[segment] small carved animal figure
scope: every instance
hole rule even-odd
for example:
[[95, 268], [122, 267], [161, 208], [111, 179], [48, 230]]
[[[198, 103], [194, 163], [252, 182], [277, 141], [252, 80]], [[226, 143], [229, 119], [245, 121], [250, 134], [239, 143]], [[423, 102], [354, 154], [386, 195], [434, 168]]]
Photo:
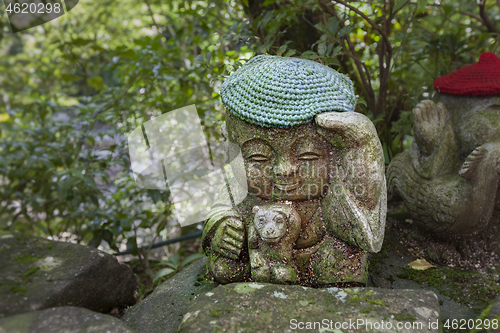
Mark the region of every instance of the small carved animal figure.
[[261, 282], [290, 283], [296, 283], [297, 278], [297, 274], [292, 261], [292, 251], [301, 229], [301, 220], [297, 211], [289, 205], [283, 204], [272, 204], [264, 206], [256, 206], [253, 208], [254, 218], [249, 227], [249, 252], [253, 280]]

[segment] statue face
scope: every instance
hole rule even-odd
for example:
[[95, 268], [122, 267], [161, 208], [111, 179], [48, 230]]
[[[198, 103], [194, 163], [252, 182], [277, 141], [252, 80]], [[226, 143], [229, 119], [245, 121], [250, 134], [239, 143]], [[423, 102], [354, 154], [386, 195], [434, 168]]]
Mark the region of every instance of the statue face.
[[282, 212], [278, 210], [269, 210], [259, 209], [256, 213], [254, 219], [255, 226], [257, 231], [261, 237], [265, 242], [273, 244], [279, 241], [285, 235], [287, 228], [287, 216]]
[[227, 128], [229, 140], [240, 145], [245, 165], [249, 194], [258, 196], [264, 199], [278, 201], [288, 200], [295, 201], [312, 200], [320, 197], [327, 192], [330, 179], [330, 168], [333, 152], [331, 146], [316, 132], [316, 125], [311, 123], [288, 128], [265, 128], [245, 122], [233, 116], [228, 115]]
[[447, 95], [443, 94], [440, 98], [444, 103], [452, 116], [454, 131], [459, 144], [461, 153], [465, 156], [477, 147], [488, 142], [500, 141], [500, 97], [464, 97]]

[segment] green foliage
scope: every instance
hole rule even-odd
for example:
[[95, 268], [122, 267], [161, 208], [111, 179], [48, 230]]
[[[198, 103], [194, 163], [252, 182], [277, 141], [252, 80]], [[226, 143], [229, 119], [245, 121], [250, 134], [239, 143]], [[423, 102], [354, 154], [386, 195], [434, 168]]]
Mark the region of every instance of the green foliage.
[[494, 0], [484, 2], [443, 0], [438, 2], [394, 0], [373, 2], [310, 0], [285, 1], [279, 0], [145, 1], [83, 0], [70, 13], [39, 27], [14, 34], [10, 33], [4, 11], [0, 24], [0, 232], [6, 231], [68, 239], [93, 246], [105, 246], [115, 250], [121, 247], [145, 257], [148, 253], [139, 253], [137, 245], [153, 243], [157, 238], [167, 238], [173, 225], [168, 191], [138, 189], [131, 175], [127, 143], [129, 133], [152, 117], [191, 104], [196, 104], [211, 148], [221, 141], [218, 128], [224, 119], [219, 98], [219, 91], [222, 80], [256, 54], [268, 54], [316, 60], [350, 76], [359, 95], [357, 110], [369, 116], [377, 126], [383, 144], [387, 163], [397, 153], [408, 147], [412, 139], [411, 110], [420, 99], [433, 97], [432, 83], [434, 79], [477, 60], [481, 52], [499, 50], [498, 26], [486, 25], [485, 14], [495, 25], [500, 15], [500, 9]]
[[151, 243], [156, 239], [169, 237], [169, 229], [176, 223], [172, 219], [168, 191], [139, 189], [130, 174], [127, 138], [129, 133], [152, 117], [191, 104], [196, 104], [210, 144], [215, 146], [219, 139], [219, 127], [223, 119], [217, 93], [227, 66], [233, 71], [246, 47], [241, 40], [250, 37], [241, 18], [241, 7], [234, 2], [212, 1], [210, 7], [199, 1], [119, 1], [120, 10], [116, 10], [118, 2], [89, 0], [82, 2], [68, 14], [43, 26], [15, 34], [9, 32], [5, 20], [0, 21], [0, 163], [0, 229], [72, 240], [93, 246], [106, 245], [115, 250], [124, 245], [137, 255], [138, 242]]
[[463, 270], [459, 268], [444, 267], [422, 271], [418, 271], [407, 267], [403, 267], [403, 272], [397, 275], [400, 278], [407, 279], [436, 288], [438, 292], [449, 297], [459, 303], [468, 305], [473, 307], [478, 311], [485, 309], [500, 291], [500, 287], [498, 283], [498, 276], [483, 274], [475, 271]]
[[[297, 56], [318, 61], [350, 76], [362, 101], [357, 109], [375, 121], [383, 145], [387, 163], [398, 153], [410, 146], [412, 139], [411, 110], [420, 100], [432, 98], [434, 91], [432, 87], [434, 79], [478, 60], [480, 53], [498, 51], [500, 25], [496, 23], [500, 17], [498, 2], [492, 0], [476, 2], [463, 0], [459, 1], [442, 0], [438, 2], [423, 0], [414, 1], [402, 0], [378, 1], [333, 1], [319, 0], [315, 1], [301, 0], [294, 1], [254, 0], [248, 11], [254, 18], [253, 27], [261, 45], [257, 48], [263, 52], [286, 56]], [[488, 20], [494, 23], [487, 24]]]
[[161, 269], [157, 271], [153, 279], [153, 284], [161, 278], [166, 276], [172, 273], [178, 273], [183, 268], [192, 262], [205, 256], [203, 255], [205, 254], [195, 253], [188, 256], [184, 260], [180, 261], [180, 257], [178, 253], [168, 258], [168, 260], [164, 262], [159, 263], [158, 266], [168, 266], [165, 268]]

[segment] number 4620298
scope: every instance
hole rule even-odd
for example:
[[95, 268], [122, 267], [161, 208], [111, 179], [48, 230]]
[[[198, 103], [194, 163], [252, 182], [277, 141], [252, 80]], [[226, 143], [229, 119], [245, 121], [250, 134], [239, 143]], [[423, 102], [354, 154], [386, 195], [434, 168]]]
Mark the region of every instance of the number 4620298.
[[45, 4], [41, 3], [36, 4], [34, 3], [21, 3], [23, 4], [15, 3], [16, 4], [9, 3], [6, 9], [7, 13], [11, 14], [12, 13], [18, 14], [19, 13], [43, 14], [46, 13], [60, 13], [62, 9], [60, 4], [58, 3], [53, 4], [49, 3]]
[[468, 319], [470, 320], [462, 319], [454, 319], [452, 320], [448, 319], [443, 326], [448, 329], [452, 329], [456, 330], [457, 329], [461, 330], [474, 329], [493, 329], [495, 330], [499, 328], [499, 323], [498, 319]]

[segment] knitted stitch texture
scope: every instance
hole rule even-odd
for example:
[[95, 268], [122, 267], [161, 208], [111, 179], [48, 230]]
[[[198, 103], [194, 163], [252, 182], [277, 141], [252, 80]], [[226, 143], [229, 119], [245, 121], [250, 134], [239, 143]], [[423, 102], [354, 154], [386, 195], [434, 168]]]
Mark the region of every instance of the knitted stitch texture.
[[295, 58], [261, 55], [253, 58], [226, 79], [221, 88], [221, 99], [226, 109], [232, 114], [245, 121], [265, 127], [288, 127], [303, 124], [311, 121], [317, 113], [334, 111], [347, 112], [354, 111], [356, 100], [353, 85], [349, 78], [328, 67], [313, 61]]
[[475, 64], [470, 65], [457, 70], [447, 75], [437, 78], [434, 82], [434, 89], [440, 93], [463, 96], [500, 96], [500, 59], [493, 53], [486, 52], [481, 54], [479, 61]]

